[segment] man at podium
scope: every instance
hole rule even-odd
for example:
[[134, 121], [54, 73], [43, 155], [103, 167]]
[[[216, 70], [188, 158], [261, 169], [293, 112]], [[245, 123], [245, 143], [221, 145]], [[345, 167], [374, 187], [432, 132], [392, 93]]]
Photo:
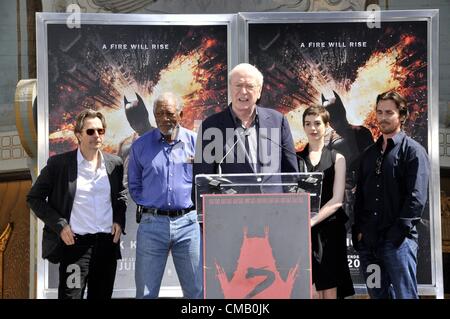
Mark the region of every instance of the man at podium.
[[293, 140], [287, 119], [276, 110], [261, 107], [257, 103], [261, 95], [263, 83], [263, 76], [257, 68], [247, 63], [240, 63], [229, 72], [229, 87], [232, 103], [224, 110], [205, 119], [199, 130], [193, 170], [194, 179], [197, 174], [263, 173], [297, 172], [298, 170]]

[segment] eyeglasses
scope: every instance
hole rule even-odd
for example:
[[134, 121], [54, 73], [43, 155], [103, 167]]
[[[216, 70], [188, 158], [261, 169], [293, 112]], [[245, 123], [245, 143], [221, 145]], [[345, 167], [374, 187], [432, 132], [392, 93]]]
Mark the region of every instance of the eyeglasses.
[[376, 160], [375, 171], [376, 175], [380, 175], [382, 171], [383, 156], [382, 152], [377, 158]]
[[99, 135], [103, 135], [105, 134], [105, 130], [104, 128], [100, 128], [96, 129], [90, 128], [91, 129], [86, 129], [86, 134], [90, 136], [94, 135], [94, 134], [96, 130]]

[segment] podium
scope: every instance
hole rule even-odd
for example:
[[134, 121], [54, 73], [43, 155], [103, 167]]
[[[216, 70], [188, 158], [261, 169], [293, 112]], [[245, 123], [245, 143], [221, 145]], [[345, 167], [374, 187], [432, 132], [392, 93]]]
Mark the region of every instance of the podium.
[[197, 175], [195, 179], [196, 203], [197, 211], [203, 223], [204, 284], [205, 290], [205, 298], [224, 299], [307, 299], [311, 298], [311, 264], [310, 215], [319, 212], [323, 173], [282, 173], [280, 174], [243, 174]]

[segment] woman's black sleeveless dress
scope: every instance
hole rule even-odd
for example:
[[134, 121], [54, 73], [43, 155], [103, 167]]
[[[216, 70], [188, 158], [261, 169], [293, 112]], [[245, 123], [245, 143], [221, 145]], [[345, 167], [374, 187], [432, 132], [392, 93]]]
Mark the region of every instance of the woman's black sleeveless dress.
[[[346, 229], [345, 224], [348, 218], [341, 207], [332, 215], [315, 226], [311, 228], [312, 254], [312, 274], [313, 282], [316, 286], [316, 290], [323, 290], [337, 287], [337, 294], [338, 298], [343, 298], [354, 294], [353, 284], [348, 266], [347, 256], [346, 233]], [[334, 165], [336, 156], [336, 152], [325, 147], [323, 148], [321, 157], [319, 162], [316, 166], [312, 166], [309, 156], [308, 144], [303, 151], [296, 153], [304, 160], [304, 164], [299, 162], [300, 171], [302, 171], [302, 165], [306, 165], [308, 172], [324, 172], [321, 200], [321, 207], [325, 204], [332, 198], [335, 172]]]

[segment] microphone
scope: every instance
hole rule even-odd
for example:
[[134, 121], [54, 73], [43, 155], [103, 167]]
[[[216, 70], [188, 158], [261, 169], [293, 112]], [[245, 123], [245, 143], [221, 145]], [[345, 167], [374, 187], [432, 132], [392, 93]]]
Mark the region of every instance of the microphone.
[[[218, 174], [221, 175], [222, 175], [222, 170], [221, 165], [233, 149], [234, 151], [234, 149], [239, 141], [242, 143], [241, 137], [242, 138], [243, 136], [247, 136], [251, 133], [247, 130], [249, 129], [245, 129], [241, 131], [236, 135], [237, 137], [237, 138], [233, 145], [230, 147], [226, 153], [221, 159], [218, 164]], [[247, 157], [247, 154], [246, 155]]]
[[221, 177], [213, 178], [209, 176], [203, 176], [207, 179], [208, 183], [208, 187], [209, 186], [213, 188], [220, 189], [220, 188], [223, 182], [225, 184], [230, 184], [233, 182], [228, 179]]
[[268, 140], [277, 146], [290, 153], [291, 154], [295, 155], [297, 159], [301, 160], [300, 161], [303, 165], [303, 172], [308, 172], [306, 164], [301, 156], [297, 155], [296, 152], [293, 151], [275, 141], [262, 132], [261, 133], [260, 131], [259, 136]]

